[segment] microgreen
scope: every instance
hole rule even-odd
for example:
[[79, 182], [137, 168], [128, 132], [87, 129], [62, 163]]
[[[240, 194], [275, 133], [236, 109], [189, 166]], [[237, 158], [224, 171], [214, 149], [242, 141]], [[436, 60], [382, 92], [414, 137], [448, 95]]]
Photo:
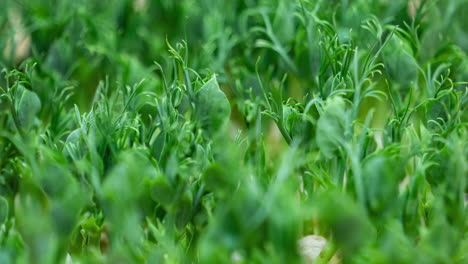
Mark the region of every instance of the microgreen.
[[3, 0], [0, 15], [0, 263], [405, 263], [467, 263], [468, 123], [468, 40], [466, 15], [468, 4], [467, 0], [357, 0], [353, 1], [267, 0], [214, 1], [210, 0], [117, 0], [103, 1]]

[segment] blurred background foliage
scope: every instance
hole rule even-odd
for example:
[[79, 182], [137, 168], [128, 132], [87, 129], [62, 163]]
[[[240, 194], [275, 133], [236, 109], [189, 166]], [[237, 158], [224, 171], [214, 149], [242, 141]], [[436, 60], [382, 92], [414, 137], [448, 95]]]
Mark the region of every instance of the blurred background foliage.
[[312, 234], [327, 237], [328, 243], [317, 263], [468, 263], [468, 245], [466, 207], [467, 180], [468, 30], [468, 0], [332, 0], [232, 0], [153, 0], [2, 0], [0, 11], [0, 187], [0, 263], [308, 263], [297, 250], [297, 239]]

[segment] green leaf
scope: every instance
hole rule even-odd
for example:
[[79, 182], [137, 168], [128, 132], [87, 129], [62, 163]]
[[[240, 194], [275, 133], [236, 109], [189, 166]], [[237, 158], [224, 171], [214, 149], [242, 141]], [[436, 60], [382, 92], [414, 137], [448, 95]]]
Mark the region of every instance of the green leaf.
[[381, 155], [376, 155], [368, 159], [363, 165], [363, 178], [366, 189], [367, 199], [370, 210], [379, 216], [383, 216], [386, 212], [390, 212], [393, 207], [397, 205], [398, 189], [398, 185], [404, 177], [404, 173], [403, 169], [405, 164], [398, 162], [398, 160]]
[[323, 112], [318, 121], [317, 126], [316, 136], [317, 144], [321, 151], [325, 157], [330, 158], [334, 155], [335, 151], [341, 146], [341, 141], [343, 140], [345, 131], [345, 104], [344, 100], [340, 97], [335, 96], [331, 98], [327, 99], [326, 105]]
[[418, 73], [417, 63], [411, 53], [412, 53], [410, 45], [405, 41], [396, 35], [393, 35], [388, 44], [383, 50], [383, 56], [385, 65], [385, 69], [391, 78], [400, 84], [405, 86], [405, 87], [409, 86], [412, 82], [416, 81]]
[[9, 212], [8, 202], [5, 198], [0, 196], [0, 223], [4, 223], [7, 220]]
[[293, 139], [299, 138], [304, 139], [310, 139], [313, 135], [313, 131], [311, 131], [311, 127], [304, 117], [304, 114], [299, 112], [298, 110], [290, 106], [284, 106], [283, 109], [283, 115], [284, 123], [286, 127], [288, 132]]
[[223, 191], [224, 188], [235, 188], [235, 179], [233, 179], [231, 174], [226, 171], [226, 167], [218, 163], [212, 163], [206, 170], [203, 175], [203, 178], [208, 187], [209, 188], [214, 191], [219, 192]]
[[354, 254], [361, 249], [367, 244], [372, 242], [375, 237], [375, 230], [366, 215], [362, 207], [361, 207], [346, 195], [333, 190], [321, 194], [316, 197], [317, 211], [319, 221], [328, 225], [331, 229], [334, 238], [343, 255], [348, 256]]
[[149, 184], [151, 198], [155, 201], [160, 203], [165, 206], [167, 206], [174, 200], [175, 192], [174, 190], [167, 180], [162, 174], [158, 174], [155, 179], [151, 179], [148, 184]]
[[34, 119], [41, 108], [41, 103], [39, 98], [37, 94], [25, 88], [21, 85], [18, 86], [16, 102], [15, 104], [16, 112], [19, 124], [23, 129], [28, 129], [32, 126]]
[[175, 223], [178, 228], [182, 228], [187, 224], [191, 217], [192, 212], [192, 208], [193, 198], [190, 192], [185, 192], [177, 203], [175, 207]]
[[206, 131], [210, 135], [217, 134], [215, 133], [219, 132], [228, 121], [230, 116], [231, 111], [229, 102], [227, 98], [220, 88], [214, 74], [213, 77], [200, 88], [197, 92], [195, 96], [196, 104], [195, 116], [199, 123], [202, 129]]

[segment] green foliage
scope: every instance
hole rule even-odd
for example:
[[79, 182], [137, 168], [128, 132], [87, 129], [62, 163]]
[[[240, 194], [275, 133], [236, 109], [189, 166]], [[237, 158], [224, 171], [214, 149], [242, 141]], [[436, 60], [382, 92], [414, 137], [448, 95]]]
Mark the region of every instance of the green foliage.
[[9, 207], [8, 202], [5, 198], [1, 197], [0, 198], [0, 218], [2, 223], [3, 223], [8, 219]]
[[328, 242], [314, 263], [468, 263], [468, 243], [466, 210], [468, 158], [468, 45], [467, 0], [410, 1], [358, 0], [353, 1], [269, 0], [179, 0], [115, 0], [103, 1], [3, 0], [0, 15], [0, 263], [309, 263], [298, 250], [298, 239], [310, 235], [320, 235]]
[[320, 117], [317, 123], [317, 128], [316, 132], [317, 134], [316, 139], [318, 147], [325, 157], [334, 157], [337, 151], [343, 143], [342, 140], [346, 130], [346, 121], [345, 102], [341, 97], [336, 96], [327, 100], [326, 104], [323, 108], [323, 113], [321, 113]]
[[229, 102], [225, 95], [220, 89], [217, 81], [214, 75], [210, 80], [205, 83], [195, 94], [195, 102], [196, 108], [195, 119], [197, 119], [201, 126], [201, 128], [207, 131], [208, 135], [212, 135], [216, 133], [223, 128], [229, 119], [230, 113], [230, 107]]

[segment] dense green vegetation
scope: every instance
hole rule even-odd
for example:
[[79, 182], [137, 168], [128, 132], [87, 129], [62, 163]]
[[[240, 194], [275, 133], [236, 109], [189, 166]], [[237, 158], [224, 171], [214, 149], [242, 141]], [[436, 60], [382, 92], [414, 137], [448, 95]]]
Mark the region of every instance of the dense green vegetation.
[[229, 0], [62, 0], [2, 0], [0, 7], [0, 263], [310, 263], [299, 254], [298, 239], [311, 234], [327, 238], [326, 246], [315, 263], [468, 263], [468, 223], [465, 196], [468, 191], [467, 179], [468, 35], [468, 0]]

